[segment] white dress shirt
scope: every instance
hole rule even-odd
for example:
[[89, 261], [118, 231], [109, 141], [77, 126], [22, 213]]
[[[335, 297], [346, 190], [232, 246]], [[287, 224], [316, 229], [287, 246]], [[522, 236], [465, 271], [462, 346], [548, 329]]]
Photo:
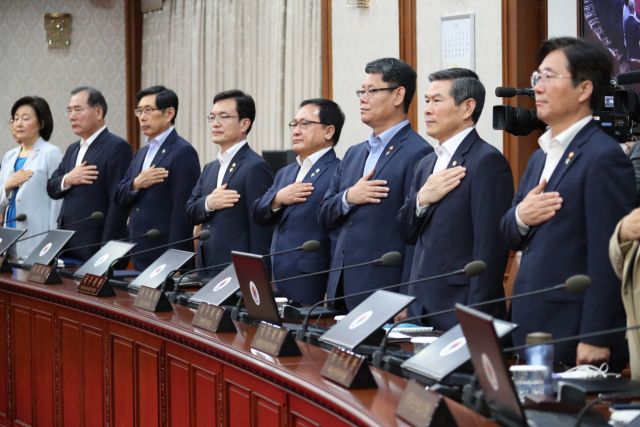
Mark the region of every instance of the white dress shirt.
[[[105, 125], [87, 139], [88, 140], [81, 139], [80, 143], [80, 147], [77, 156], [75, 164], [76, 167], [81, 165], [85, 156], [86, 152], [93, 141], [98, 137], [101, 132], [105, 130], [107, 126]], [[68, 189], [72, 186], [65, 187], [65, 180], [67, 175], [66, 173], [62, 180], [61, 185], [63, 191]]]
[[[447, 168], [447, 166], [461, 143], [475, 127], [471, 127], [467, 128], [455, 135], [448, 140], [435, 146], [434, 149], [437, 159], [432, 174], [439, 172]], [[420, 206], [419, 198], [417, 195], [416, 214], [419, 217], [425, 213], [429, 205]]]
[[[246, 139], [234, 145], [223, 153], [222, 151], [218, 153], [218, 160], [220, 164], [220, 167], [217, 178], [217, 183], [216, 188], [221, 187], [224, 176], [227, 169], [231, 163], [233, 158], [242, 147], [248, 143]], [[205, 201], [205, 212], [209, 213], [214, 211], [213, 209], [209, 209], [207, 201]]]
[[[580, 130], [585, 126], [593, 119], [592, 115], [588, 115], [571, 126], [554, 138], [550, 129], [541, 136], [538, 141], [541, 148], [546, 154], [545, 164], [540, 179], [539, 184], [544, 179], [548, 182], [553, 172], [563, 156], [565, 151]], [[528, 232], [530, 227], [521, 220], [518, 214], [519, 204], [515, 212], [516, 220], [520, 234], [524, 236]]]
[[300, 155], [296, 157], [296, 162], [300, 165], [300, 169], [296, 177], [295, 183], [301, 182], [310, 170], [315, 163], [326, 153], [334, 147], [332, 146], [326, 148], [316, 152], [307, 157], [304, 161], [301, 161]]

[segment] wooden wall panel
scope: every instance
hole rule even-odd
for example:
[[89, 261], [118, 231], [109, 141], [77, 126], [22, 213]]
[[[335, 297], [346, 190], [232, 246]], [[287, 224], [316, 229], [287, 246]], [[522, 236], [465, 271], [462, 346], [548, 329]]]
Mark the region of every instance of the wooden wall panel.
[[105, 365], [106, 361], [105, 346], [105, 341], [106, 331], [85, 325], [81, 331], [81, 338], [83, 342], [83, 358], [82, 362], [83, 370], [83, 381], [82, 385], [83, 405], [81, 411], [84, 416], [84, 427], [97, 427], [106, 425], [106, 410], [105, 406], [106, 390]]
[[137, 425], [142, 426], [160, 426], [161, 412], [160, 404], [161, 398], [160, 394], [161, 384], [160, 378], [161, 356], [159, 348], [154, 348], [138, 343], [136, 347], [136, 363], [135, 368], [137, 372], [136, 381], [134, 385], [136, 390], [137, 404], [136, 412], [138, 413], [137, 420]]
[[253, 375], [241, 371], [233, 367], [223, 366], [224, 385], [223, 392], [223, 403], [225, 410], [224, 425], [231, 426], [239, 425], [256, 427], [287, 426], [287, 395], [283, 390], [268, 383]]
[[290, 413], [289, 418], [291, 427], [313, 427], [317, 426], [336, 427], [347, 427], [352, 425], [337, 417], [325, 409], [307, 400], [294, 395], [289, 395], [289, 403]]
[[11, 347], [13, 364], [12, 367], [12, 382], [13, 386], [12, 395], [12, 406], [14, 410], [13, 421], [18, 424], [24, 426], [33, 426], [32, 364], [32, 356], [31, 345], [32, 341], [31, 324], [31, 310], [28, 306], [18, 305], [14, 303], [11, 307], [11, 314], [10, 321], [12, 326], [11, 331]]
[[111, 404], [111, 419], [117, 427], [134, 427], [134, 392], [133, 388], [134, 380], [134, 365], [133, 350], [134, 344], [133, 340], [118, 336], [111, 335], [111, 346], [112, 372], [111, 379], [112, 383], [110, 400]]
[[80, 332], [82, 325], [78, 322], [67, 319], [59, 319], [60, 347], [59, 359], [60, 373], [60, 405], [61, 419], [65, 427], [77, 427], [81, 426], [81, 414], [78, 409], [82, 406], [81, 380], [82, 374], [81, 372], [82, 368], [81, 360], [82, 356], [82, 345], [80, 341]]
[[0, 377], [0, 427], [5, 427], [10, 425], [11, 421], [9, 417], [9, 389], [10, 385], [8, 371], [9, 367], [8, 350], [8, 344], [7, 340], [8, 334], [7, 312], [9, 304], [9, 295], [0, 291]]
[[52, 427], [56, 425], [55, 418], [55, 404], [54, 399], [55, 395], [54, 340], [54, 314], [33, 309], [32, 311], [33, 331], [32, 338], [36, 344], [32, 348], [34, 352], [33, 363], [34, 394], [35, 424], [39, 427]]

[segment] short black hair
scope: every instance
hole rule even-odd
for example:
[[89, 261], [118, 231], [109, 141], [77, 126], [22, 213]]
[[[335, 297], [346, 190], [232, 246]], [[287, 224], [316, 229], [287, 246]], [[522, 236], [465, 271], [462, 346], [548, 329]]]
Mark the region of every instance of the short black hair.
[[173, 91], [162, 86], [153, 86], [136, 93], [136, 100], [138, 104], [143, 97], [151, 95], [157, 95], [155, 100], [157, 108], [163, 111], [168, 108], [173, 107], [175, 111], [174, 117], [172, 118], [171, 123], [174, 124], [177, 117], [179, 102], [177, 94]]
[[539, 47], [537, 51], [537, 55], [538, 64], [541, 64], [545, 57], [553, 51], [560, 50], [566, 55], [567, 59], [566, 67], [571, 74], [572, 80], [574, 87], [583, 81], [591, 81], [593, 85], [593, 90], [589, 102], [590, 107], [595, 113], [603, 103], [604, 96], [610, 85], [610, 81], [613, 74], [613, 68], [611, 60], [605, 48], [598, 44], [572, 37], [561, 37], [545, 40]]
[[246, 133], [248, 135], [251, 129], [255, 119], [256, 111], [255, 103], [252, 97], [240, 90], [234, 89], [217, 93], [213, 99], [213, 104], [224, 99], [235, 99], [236, 103], [236, 110], [238, 114], [238, 120], [249, 119], [250, 123]]
[[405, 88], [404, 104], [404, 112], [408, 113], [410, 105], [416, 90], [416, 86], [417, 74], [413, 68], [403, 61], [395, 58], [381, 58], [368, 63], [365, 68], [365, 73], [370, 74], [381, 74], [383, 81], [390, 84], [390, 87], [396, 86]]
[[475, 109], [470, 117], [475, 125], [478, 121], [482, 112], [486, 95], [486, 91], [484, 86], [480, 81], [476, 73], [471, 70], [463, 68], [451, 68], [449, 69], [441, 70], [433, 73], [428, 76], [430, 82], [437, 81], [448, 80], [452, 81], [451, 88], [449, 93], [454, 99], [455, 106], [459, 106], [464, 101], [468, 99], [474, 99], [476, 104]]
[[332, 138], [334, 147], [338, 143], [345, 120], [345, 116], [338, 104], [331, 100], [320, 98], [315, 98], [302, 101], [299, 108], [302, 108], [307, 105], [314, 105], [319, 107], [319, 119], [322, 124], [327, 125], [334, 126], [335, 130]]
[[102, 117], [106, 117], [108, 107], [105, 99], [102, 93], [96, 89], [91, 87], [84, 86], [73, 89], [70, 93], [70, 95], [73, 96], [81, 92], [86, 91], [88, 94], [87, 102], [90, 107], [94, 108], [98, 106], [102, 107], [103, 114]]
[[39, 134], [45, 141], [49, 141], [54, 125], [53, 119], [49, 105], [45, 99], [37, 96], [25, 96], [16, 101], [13, 105], [11, 111], [11, 116], [14, 117], [17, 110], [22, 106], [27, 105], [32, 107], [38, 120], [38, 124], [42, 127], [39, 132]]

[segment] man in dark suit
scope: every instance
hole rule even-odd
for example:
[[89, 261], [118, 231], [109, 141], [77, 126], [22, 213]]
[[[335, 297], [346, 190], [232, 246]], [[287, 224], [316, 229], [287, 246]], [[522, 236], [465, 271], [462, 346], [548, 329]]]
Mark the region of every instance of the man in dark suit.
[[[105, 221], [88, 221], [65, 228], [77, 231], [66, 246], [72, 248], [119, 239], [126, 237], [126, 224], [128, 211], [119, 209], [114, 200], [118, 186], [131, 162], [133, 156], [131, 148], [127, 142], [108, 131], [105, 122], [107, 107], [106, 99], [98, 90], [88, 87], [80, 87], [73, 90], [69, 106], [66, 110], [73, 132], [82, 139], [70, 145], [66, 151], [62, 161], [47, 183], [47, 192], [52, 199], [63, 199], [62, 206], [57, 222], [59, 227], [89, 218], [93, 212], [103, 212]], [[97, 246], [71, 250], [65, 254], [70, 258], [86, 261], [99, 250], [101, 246]]]
[[[247, 138], [255, 118], [256, 110], [253, 98], [239, 90], [229, 90], [215, 95], [211, 112], [207, 119], [210, 124], [213, 143], [220, 146], [219, 158], [205, 165], [201, 176], [193, 190], [186, 206], [186, 218], [191, 227], [202, 223], [202, 230], [209, 230], [212, 238], [198, 244], [198, 267], [210, 267], [231, 262], [230, 254], [232, 250], [258, 254], [268, 254], [271, 241], [272, 227], [262, 227], [254, 223], [251, 216], [251, 207], [255, 200], [262, 196], [273, 183], [273, 173], [264, 159], [249, 147]], [[221, 271], [223, 267], [211, 271]]]
[[335, 244], [336, 232], [328, 233], [321, 228], [317, 221], [317, 213], [318, 207], [328, 188], [332, 177], [340, 161], [336, 156], [334, 147], [338, 142], [345, 119], [344, 114], [335, 102], [324, 99], [311, 99], [302, 102], [296, 118], [288, 125], [291, 129], [293, 150], [298, 154], [297, 162], [278, 171], [274, 185], [259, 199], [252, 205], [252, 212], [255, 223], [262, 225], [275, 225], [272, 238], [271, 252], [278, 252], [297, 247], [309, 240], [317, 240], [321, 245], [320, 251], [312, 253], [298, 251], [272, 256], [272, 268], [276, 289], [284, 294], [287, 298], [309, 304], [313, 304], [325, 298], [327, 274], [278, 283], [279, 279], [326, 270], [330, 267], [332, 249]]
[[[402, 60], [391, 58], [385, 58], [369, 62], [365, 69], [366, 76], [361, 90], [356, 91], [360, 101], [361, 120], [374, 130], [366, 141], [349, 148], [332, 179], [331, 184], [319, 207], [318, 218], [320, 225], [327, 231], [340, 230], [331, 267], [338, 268], [371, 261], [390, 251], [399, 251], [405, 259], [404, 267], [372, 265], [330, 273], [327, 286], [327, 296], [331, 298], [399, 283], [409, 277], [413, 247], [407, 247], [401, 240], [394, 226], [395, 217], [409, 192], [414, 175], [414, 167], [420, 159], [433, 151], [430, 145], [413, 130], [408, 120], [408, 109], [416, 89], [416, 72]], [[365, 297], [347, 298], [346, 305], [350, 310], [363, 301]]]
[[[504, 297], [503, 279], [510, 251], [500, 240], [499, 227], [501, 218], [510, 207], [514, 192], [512, 171], [508, 162], [501, 152], [481, 139], [474, 128], [482, 112], [486, 90], [473, 71], [461, 68], [437, 71], [428, 77], [431, 82], [426, 98], [425, 116], [427, 134], [438, 141], [435, 152], [422, 159], [416, 168], [412, 189], [396, 219], [396, 227], [405, 243], [416, 246], [411, 273], [411, 280], [436, 276], [457, 270], [474, 260], [485, 261], [488, 270], [483, 274], [472, 278], [462, 275], [453, 276], [430, 282], [422, 287], [420, 283], [409, 286], [409, 294], [418, 297], [408, 309], [410, 317], [452, 308], [455, 303], [469, 304]], [[440, 330], [447, 330], [459, 323], [453, 314], [428, 318], [428, 325]], [[495, 316], [503, 319], [507, 311], [503, 303], [481, 308]]]
[[635, 4], [634, 0], [629, 0], [629, 15], [624, 22], [624, 31], [626, 44], [629, 58], [640, 59], [640, 23], [635, 15]]
[[[123, 209], [130, 209], [128, 228], [130, 236], [142, 235], [150, 229], [158, 229], [161, 236], [153, 241], [146, 239], [140, 240], [134, 250], [133, 262], [136, 269], [141, 271], [145, 269], [162, 254], [164, 250], [151, 251], [140, 255], [134, 254], [144, 250], [193, 237], [193, 229], [184, 216], [184, 209], [190, 193], [200, 177], [200, 167], [197, 153], [190, 143], [178, 136], [174, 126], [178, 110], [178, 96], [171, 90], [158, 85], [139, 92], [136, 96], [138, 107], [136, 112], [142, 132], [147, 138], [147, 145], [138, 151], [119, 186], [116, 196], [116, 204]], [[193, 242], [186, 242], [169, 247], [175, 249], [193, 252]]]
[[[620, 293], [620, 280], [616, 276], [608, 258], [608, 242], [619, 220], [632, 210], [635, 199], [634, 168], [615, 140], [605, 134], [591, 118], [609, 85], [612, 66], [604, 48], [579, 39], [566, 37], [544, 41], [538, 51], [540, 66], [532, 76], [538, 117], [549, 125], [550, 129], [539, 139], [540, 149], [532, 155], [510, 210], [502, 218], [501, 231], [504, 242], [513, 250], [522, 250], [522, 259], [514, 285], [514, 295], [556, 285], [577, 274], [587, 274], [592, 280], [591, 288], [584, 293], [552, 292], [513, 301], [511, 305], [512, 320], [521, 326], [513, 333], [514, 345], [523, 345], [528, 332], [547, 332], [558, 338], [624, 326], [626, 321]], [[578, 343], [568, 342], [555, 345], [555, 361], [567, 364], [598, 364], [608, 361], [612, 371], [625, 366], [628, 359], [623, 333], [584, 338]]]

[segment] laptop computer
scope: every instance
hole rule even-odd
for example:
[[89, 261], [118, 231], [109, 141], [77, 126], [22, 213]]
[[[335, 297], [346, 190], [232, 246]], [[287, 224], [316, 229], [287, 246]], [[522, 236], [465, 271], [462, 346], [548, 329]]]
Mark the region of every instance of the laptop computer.
[[[484, 397], [496, 420], [502, 425], [512, 427], [545, 426], [565, 426], [574, 424], [576, 417], [570, 414], [532, 410], [526, 410], [522, 407], [507, 367], [494, 325], [492, 317], [482, 312], [464, 306], [456, 303], [456, 312], [470, 352], [472, 362], [484, 393]], [[582, 425], [589, 426], [608, 426], [606, 420], [598, 414], [587, 414], [583, 420]]]
[[88, 260], [83, 265], [83, 266], [74, 273], [74, 277], [81, 278], [88, 274], [99, 276], [105, 275], [111, 262], [118, 258], [125, 256], [137, 243], [133, 243], [116, 241], [110, 241]]
[[157, 289], [160, 288], [166, 277], [171, 271], [179, 269], [188, 261], [195, 256], [195, 253], [173, 249], [169, 249], [154, 262], [130, 283], [129, 288], [139, 289], [141, 285]]
[[260, 321], [264, 321], [279, 326], [283, 326], [276, 302], [273, 293], [273, 289], [269, 279], [270, 275], [269, 260], [260, 255], [232, 251], [231, 256], [247, 312], [250, 318]]
[[60, 230], [56, 229], [49, 232], [45, 236], [23, 263], [23, 267], [29, 269], [36, 263], [47, 265], [51, 263], [59, 251], [63, 248], [70, 238], [74, 235], [75, 231], [67, 230]]
[[8, 250], [23, 234], [28, 231], [25, 229], [12, 228], [2, 227], [0, 230], [0, 255], [5, 254]]
[[[433, 380], [433, 383], [440, 382], [448, 375], [470, 360], [470, 355], [461, 326], [458, 324], [445, 333], [414, 356], [402, 363], [401, 367], [407, 371], [409, 376], [416, 374], [429, 380]], [[497, 335], [501, 338], [516, 328], [516, 324], [496, 319], [493, 322]]]
[[386, 323], [415, 300], [415, 297], [387, 291], [376, 291], [355, 308], [347, 315], [319, 338], [319, 341], [353, 350], [370, 336], [375, 333]]
[[190, 298], [188, 300], [189, 307], [193, 305], [197, 306], [200, 302], [204, 302], [218, 306], [223, 305], [224, 302], [232, 298], [229, 297], [234, 296], [240, 287], [234, 265], [232, 264], [228, 266], [212, 279], [203, 287]]

